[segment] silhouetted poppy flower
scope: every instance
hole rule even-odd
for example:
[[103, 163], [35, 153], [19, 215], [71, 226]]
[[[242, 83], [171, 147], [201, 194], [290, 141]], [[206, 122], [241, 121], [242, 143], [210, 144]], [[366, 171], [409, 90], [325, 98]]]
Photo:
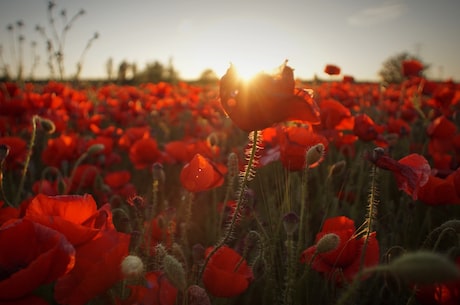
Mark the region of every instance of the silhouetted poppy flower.
[[324, 72], [329, 75], [339, 75], [341, 71], [340, 67], [337, 66], [332, 64], [327, 64], [325, 67]]
[[423, 71], [424, 68], [422, 63], [420, 61], [413, 59], [411, 60], [404, 60], [402, 63], [402, 72], [404, 76], [409, 77], [415, 76], [419, 76], [421, 71]]
[[193, 158], [189, 163], [185, 164], [181, 171], [180, 175], [180, 179], [182, 186], [186, 189], [191, 192], [199, 192], [208, 190], [222, 185], [224, 181], [224, 177], [222, 173], [212, 161], [204, 157], [200, 154], [196, 154]]
[[126, 300], [122, 300], [117, 304], [121, 305], [144, 304], [169, 305], [173, 305], [176, 304], [178, 289], [172, 285], [164, 273], [160, 271], [147, 272], [145, 276], [146, 282], [146, 286], [134, 285], [127, 285], [130, 289], [130, 294]]
[[40, 223], [56, 230], [64, 234], [73, 245], [78, 246], [91, 240], [103, 229], [113, 229], [112, 217], [109, 205], [105, 205], [98, 210], [96, 203], [91, 195], [74, 195], [48, 196], [39, 194], [32, 199], [25, 212], [25, 218]]
[[326, 149], [329, 143], [325, 137], [314, 132], [307, 127], [284, 127], [279, 134], [280, 138], [279, 142], [280, 160], [284, 167], [292, 171], [301, 170], [305, 168], [306, 158], [306, 153], [308, 149], [317, 144], [322, 143]]
[[160, 157], [160, 153], [157, 142], [155, 139], [148, 137], [137, 140], [134, 142], [129, 151], [129, 157], [131, 161], [136, 169], [143, 169], [152, 166]]
[[56, 282], [54, 296], [57, 302], [61, 304], [76, 305], [83, 305], [92, 299], [104, 293], [116, 283], [124, 278], [121, 272], [121, 263], [128, 254], [130, 239], [130, 235], [119, 232], [113, 229], [105, 231], [99, 237], [88, 242], [78, 247], [76, 253], [75, 267], [67, 274], [59, 278]]
[[[214, 296], [219, 297], [231, 297], [236, 296], [244, 292], [248, 287], [253, 278], [253, 273], [251, 268], [247, 265], [246, 260], [234, 250], [227, 246], [223, 246], [211, 257], [204, 271], [202, 280], [207, 291]], [[205, 250], [205, 256], [208, 256], [214, 248], [210, 247]]]
[[418, 198], [418, 193], [420, 188], [427, 183], [428, 180], [431, 173], [431, 169], [427, 160], [422, 156], [418, 154], [410, 154], [397, 161], [386, 155], [378, 149], [375, 149], [373, 153], [366, 156], [366, 158], [372, 162], [378, 167], [386, 170], [390, 170], [394, 175], [399, 189], [404, 191], [415, 200]]
[[295, 83], [293, 75], [293, 69], [283, 63], [280, 72], [276, 75], [269, 75], [262, 72], [249, 81], [246, 82], [239, 77], [234, 66], [230, 66], [226, 73], [220, 80], [220, 96], [221, 104], [227, 114], [232, 120], [235, 125], [245, 131], [261, 130], [280, 122], [297, 120], [304, 121], [314, 124], [319, 124], [319, 110], [316, 104], [308, 92], [304, 90], [295, 88]]
[[0, 304], [3, 301], [11, 301], [28, 296], [36, 289], [42, 285], [50, 283], [69, 272], [74, 267], [75, 261], [75, 249], [61, 233], [43, 225], [24, 219], [9, 222], [0, 227], [0, 268], [1, 272], [0, 279]]
[[353, 220], [343, 216], [328, 218], [324, 223], [321, 231], [316, 236], [316, 243], [327, 234], [333, 233], [339, 237], [339, 243], [335, 249], [320, 254], [317, 250], [317, 245], [312, 246], [303, 251], [301, 258], [301, 263], [311, 264], [312, 269], [325, 274], [327, 278], [333, 280], [338, 284], [345, 282], [351, 282], [358, 272], [361, 265], [361, 258], [364, 254], [363, 267], [370, 267], [378, 264], [380, 255], [379, 243], [376, 237], [376, 233], [372, 232], [369, 236], [365, 253], [363, 253], [364, 237], [359, 237], [355, 236], [356, 229]]
[[385, 131], [385, 127], [377, 124], [366, 114], [359, 114], [355, 116], [354, 121], [353, 133], [357, 136], [363, 141], [370, 141], [377, 140], [380, 135]]

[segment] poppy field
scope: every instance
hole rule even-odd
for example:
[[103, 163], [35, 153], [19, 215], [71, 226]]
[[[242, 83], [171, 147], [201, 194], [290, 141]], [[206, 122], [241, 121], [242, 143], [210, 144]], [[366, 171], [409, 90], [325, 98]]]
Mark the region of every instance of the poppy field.
[[232, 65], [216, 84], [165, 83], [83, 85], [52, 81], [43, 84], [3, 82], [0, 87], [0, 304], [61, 304], [65, 305], [104, 304], [130, 305], [217, 304], [433, 304], [454, 305], [460, 301], [460, 85], [450, 80], [434, 81], [421, 76], [422, 64], [414, 60], [402, 62], [404, 81], [399, 84], [361, 83], [350, 77], [340, 78], [340, 67], [328, 65], [324, 72], [338, 77], [326, 82], [303, 82], [296, 79], [292, 68], [285, 63], [273, 74], [261, 73], [244, 82]]

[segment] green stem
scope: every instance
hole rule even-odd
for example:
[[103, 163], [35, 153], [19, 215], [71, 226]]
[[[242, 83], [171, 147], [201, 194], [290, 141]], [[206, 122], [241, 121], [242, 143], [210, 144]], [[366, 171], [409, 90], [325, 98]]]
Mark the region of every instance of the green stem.
[[248, 161], [248, 163], [243, 176], [240, 183], [240, 188], [237, 201], [237, 205], [233, 215], [230, 223], [227, 229], [223, 238], [215, 245], [213, 249], [206, 258], [200, 270], [198, 279], [201, 279], [203, 273], [208, 263], [211, 258], [220, 248], [226, 244], [231, 237], [234, 231], [237, 221], [239, 215], [244, 202], [245, 191], [247, 184], [251, 177], [253, 168], [253, 163], [255, 159], [257, 148], [258, 130], [253, 131], [253, 135], [252, 140], [253, 144], [251, 150]]

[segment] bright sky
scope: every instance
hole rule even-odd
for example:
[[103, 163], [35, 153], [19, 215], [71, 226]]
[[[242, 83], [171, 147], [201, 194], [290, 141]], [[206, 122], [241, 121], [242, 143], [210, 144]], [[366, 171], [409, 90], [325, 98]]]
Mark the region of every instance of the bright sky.
[[[212, 68], [219, 76], [223, 75], [231, 62], [240, 67], [270, 71], [288, 59], [297, 77], [308, 79], [314, 76], [326, 77], [323, 71], [325, 64], [335, 64], [341, 67], [343, 74], [352, 75], [358, 80], [378, 80], [378, 72], [384, 60], [391, 56], [404, 51], [419, 55], [424, 62], [432, 64], [427, 76], [434, 78], [451, 78], [460, 82], [460, 0], [316, 0], [273, 1], [251, 0], [90, 0], [55, 0], [56, 25], [62, 30], [60, 11], [65, 9], [69, 18], [83, 8], [87, 13], [78, 19], [68, 33], [64, 47], [66, 76], [74, 75], [76, 65], [89, 39], [97, 32], [100, 36], [86, 53], [81, 78], [107, 77], [106, 62], [112, 57], [116, 68], [123, 60], [136, 63], [139, 70], [157, 60], [166, 65], [170, 58], [182, 79], [197, 79], [206, 68]], [[11, 52], [11, 39], [7, 26], [21, 20], [25, 23], [22, 32], [25, 38], [24, 59], [26, 77], [30, 72], [30, 41], [36, 41], [41, 58], [35, 76], [49, 76], [49, 71], [46, 65], [45, 40], [34, 30], [37, 24], [45, 26], [51, 35], [47, 19], [47, 0], [0, 0], [0, 43], [3, 47], [3, 58], [11, 63], [11, 68], [15, 67], [14, 56]]]

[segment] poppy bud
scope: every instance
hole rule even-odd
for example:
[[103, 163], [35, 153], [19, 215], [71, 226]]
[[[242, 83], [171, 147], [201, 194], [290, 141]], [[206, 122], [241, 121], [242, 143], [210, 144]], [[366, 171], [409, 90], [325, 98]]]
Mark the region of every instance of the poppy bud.
[[309, 168], [313, 168], [319, 165], [319, 163], [323, 160], [325, 151], [325, 147], [323, 143], [319, 143], [307, 149], [306, 158], [306, 166]]
[[8, 156], [9, 152], [10, 149], [8, 145], [4, 144], [0, 144], [0, 162], [3, 162], [6, 158]]
[[211, 303], [208, 295], [205, 290], [201, 287], [197, 285], [191, 285], [188, 289], [188, 304], [191, 305], [211, 305]]
[[336, 249], [340, 243], [340, 238], [337, 234], [331, 233], [327, 233], [329, 234], [326, 234], [317, 242], [316, 247], [316, 253], [325, 253]]
[[90, 154], [95, 154], [100, 152], [104, 150], [105, 148], [105, 146], [103, 144], [99, 143], [98, 144], [94, 144], [90, 146], [87, 150], [87, 153]]
[[175, 287], [181, 290], [185, 290], [187, 284], [186, 280], [185, 271], [182, 265], [174, 256], [168, 254], [164, 256], [163, 261], [163, 267], [164, 271], [168, 278]]
[[52, 134], [54, 133], [56, 129], [55, 125], [51, 120], [43, 118], [39, 118], [39, 122], [42, 129], [48, 134]]
[[291, 212], [290, 212], [283, 217], [283, 225], [287, 235], [291, 236], [297, 231], [299, 224], [299, 218], [295, 213]]
[[376, 270], [383, 271], [387, 271], [396, 276], [412, 284], [428, 284], [441, 283], [456, 280], [460, 280], [460, 271], [453, 261], [442, 255], [434, 252], [422, 251], [416, 251], [418, 252], [408, 253], [403, 255], [395, 259], [389, 265], [377, 267]]
[[127, 255], [123, 260], [121, 264], [121, 270], [124, 277], [130, 279], [138, 278], [139, 277], [143, 274], [144, 270], [144, 265], [142, 261], [138, 256], [132, 255]]
[[333, 177], [342, 175], [345, 169], [346, 165], [346, 161], [342, 160], [335, 163], [330, 167], [328, 177]]

